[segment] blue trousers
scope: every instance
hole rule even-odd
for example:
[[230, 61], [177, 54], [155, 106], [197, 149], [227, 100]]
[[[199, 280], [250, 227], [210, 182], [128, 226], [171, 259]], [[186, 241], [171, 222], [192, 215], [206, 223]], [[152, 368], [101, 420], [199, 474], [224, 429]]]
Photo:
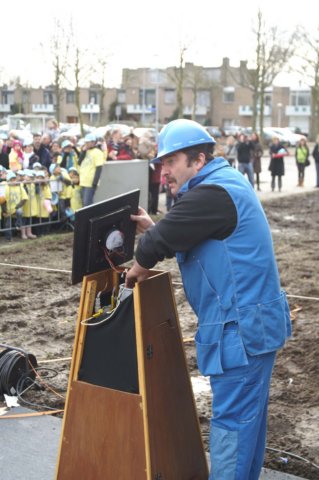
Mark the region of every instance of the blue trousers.
[[211, 420], [210, 443], [211, 471], [209, 480], [258, 480], [263, 463], [266, 442], [268, 398], [273, 365], [275, 360], [276, 352], [253, 356], [246, 355], [246, 365], [235, 367], [231, 366], [237, 360], [232, 358], [232, 352], [240, 340], [237, 329], [231, 329], [223, 339], [222, 360], [224, 367], [224, 374], [216, 375], [210, 377], [213, 396], [212, 408], [214, 413]]
[[81, 187], [81, 195], [83, 207], [93, 204], [94, 197], [95, 191], [96, 189], [93, 187]]
[[238, 169], [243, 175], [246, 173], [248, 177], [248, 179], [252, 186], [254, 186], [254, 174], [253, 165], [250, 161], [249, 163], [238, 163]]

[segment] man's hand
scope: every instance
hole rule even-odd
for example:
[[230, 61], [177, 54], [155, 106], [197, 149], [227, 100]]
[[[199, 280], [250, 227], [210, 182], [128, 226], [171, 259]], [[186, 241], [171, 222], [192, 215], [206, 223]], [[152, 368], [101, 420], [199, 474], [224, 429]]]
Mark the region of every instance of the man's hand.
[[137, 233], [139, 234], [144, 233], [147, 229], [155, 224], [151, 218], [147, 213], [142, 207], [138, 207], [138, 214], [136, 215], [130, 215], [131, 220], [137, 222]]
[[133, 288], [136, 282], [139, 282], [147, 279], [151, 274], [149, 270], [142, 267], [135, 261], [132, 268], [127, 272], [125, 282], [125, 286], [128, 288]]

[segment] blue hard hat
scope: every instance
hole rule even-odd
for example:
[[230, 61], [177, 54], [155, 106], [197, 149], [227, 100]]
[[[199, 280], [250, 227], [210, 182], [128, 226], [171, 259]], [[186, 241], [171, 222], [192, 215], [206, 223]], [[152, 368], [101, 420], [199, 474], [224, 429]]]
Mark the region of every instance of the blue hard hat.
[[96, 142], [97, 140], [96, 135], [92, 133], [89, 133], [85, 135], [84, 140], [86, 142]]
[[29, 169], [24, 169], [24, 175], [30, 177], [31, 177], [35, 176], [35, 172], [33, 170]]
[[61, 148], [63, 149], [67, 147], [73, 147], [73, 143], [72, 142], [68, 140], [64, 140], [61, 144]]
[[12, 171], [11, 170], [7, 171], [7, 173], [6, 180], [8, 181], [12, 179], [12, 178], [16, 178], [16, 174]]
[[163, 157], [175, 152], [198, 145], [205, 144], [214, 144], [216, 143], [213, 137], [208, 133], [204, 127], [195, 121], [184, 119], [178, 119], [170, 122], [160, 132], [158, 140], [158, 152], [157, 157], [152, 161], [156, 163], [160, 162]]

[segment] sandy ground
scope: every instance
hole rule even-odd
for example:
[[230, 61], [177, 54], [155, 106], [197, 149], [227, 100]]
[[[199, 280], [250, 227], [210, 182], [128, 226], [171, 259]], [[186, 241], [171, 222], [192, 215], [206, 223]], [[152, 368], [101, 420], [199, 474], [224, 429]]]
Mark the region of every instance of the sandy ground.
[[[278, 356], [273, 378], [270, 402], [268, 447], [279, 451], [267, 450], [265, 466], [310, 479], [319, 479], [319, 471], [310, 464], [319, 464], [319, 379], [318, 368], [319, 344], [318, 301], [293, 297], [300, 296], [319, 298], [318, 250], [319, 204], [319, 190], [292, 196], [279, 196], [263, 202], [271, 227], [283, 286], [287, 291], [293, 316], [294, 335]], [[70, 280], [73, 238], [71, 233], [62, 233], [23, 242], [18, 239], [9, 244], [0, 237], [0, 282], [1, 286], [0, 319], [1, 342], [24, 349], [35, 355], [40, 365], [51, 370], [43, 371], [44, 379], [54, 391], [47, 388], [30, 391], [25, 395], [25, 399], [40, 406], [63, 407], [64, 401], [58, 394], [65, 397], [70, 360], [55, 360], [70, 357], [72, 352], [76, 318], [80, 297], [80, 285], [72, 286]], [[210, 398], [206, 380], [199, 376], [193, 342], [187, 342], [185, 347], [190, 373], [193, 379], [196, 400], [204, 441], [207, 448], [210, 411]], [[172, 273], [180, 320], [184, 338], [194, 337], [196, 319], [185, 299], [175, 261], [169, 260], [160, 265], [161, 269], [168, 270]], [[25, 266], [35, 266], [60, 270], [52, 271], [25, 268]], [[16, 267], [4, 267], [3, 263], [21, 265]], [[283, 451], [302, 457], [301, 460]]]

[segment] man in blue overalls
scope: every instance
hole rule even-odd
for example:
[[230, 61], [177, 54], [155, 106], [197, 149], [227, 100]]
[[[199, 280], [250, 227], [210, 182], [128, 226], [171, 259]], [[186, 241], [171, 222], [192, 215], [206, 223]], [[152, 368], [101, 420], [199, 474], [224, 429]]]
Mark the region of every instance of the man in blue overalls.
[[203, 375], [209, 376], [213, 394], [213, 415], [211, 421], [210, 444], [211, 468], [210, 480], [258, 480], [263, 463], [266, 440], [267, 406], [271, 376], [277, 350], [281, 348], [291, 333], [290, 315], [285, 293], [281, 289], [270, 230], [265, 214], [253, 188], [246, 179], [222, 157], [213, 158], [214, 140], [201, 125], [190, 120], [179, 119], [171, 122], [164, 127], [159, 136], [158, 156], [154, 161], [162, 162], [162, 171], [169, 180], [172, 193], [177, 197], [177, 201], [165, 217], [155, 225], [143, 209], [132, 219], [138, 222], [138, 232], [145, 233], [139, 240], [133, 267], [127, 272], [126, 285], [132, 287], [136, 281], [148, 279], [150, 269], [159, 261], [176, 256], [180, 269], [186, 296], [198, 318], [198, 327], [195, 339], [197, 351], [198, 366]]

